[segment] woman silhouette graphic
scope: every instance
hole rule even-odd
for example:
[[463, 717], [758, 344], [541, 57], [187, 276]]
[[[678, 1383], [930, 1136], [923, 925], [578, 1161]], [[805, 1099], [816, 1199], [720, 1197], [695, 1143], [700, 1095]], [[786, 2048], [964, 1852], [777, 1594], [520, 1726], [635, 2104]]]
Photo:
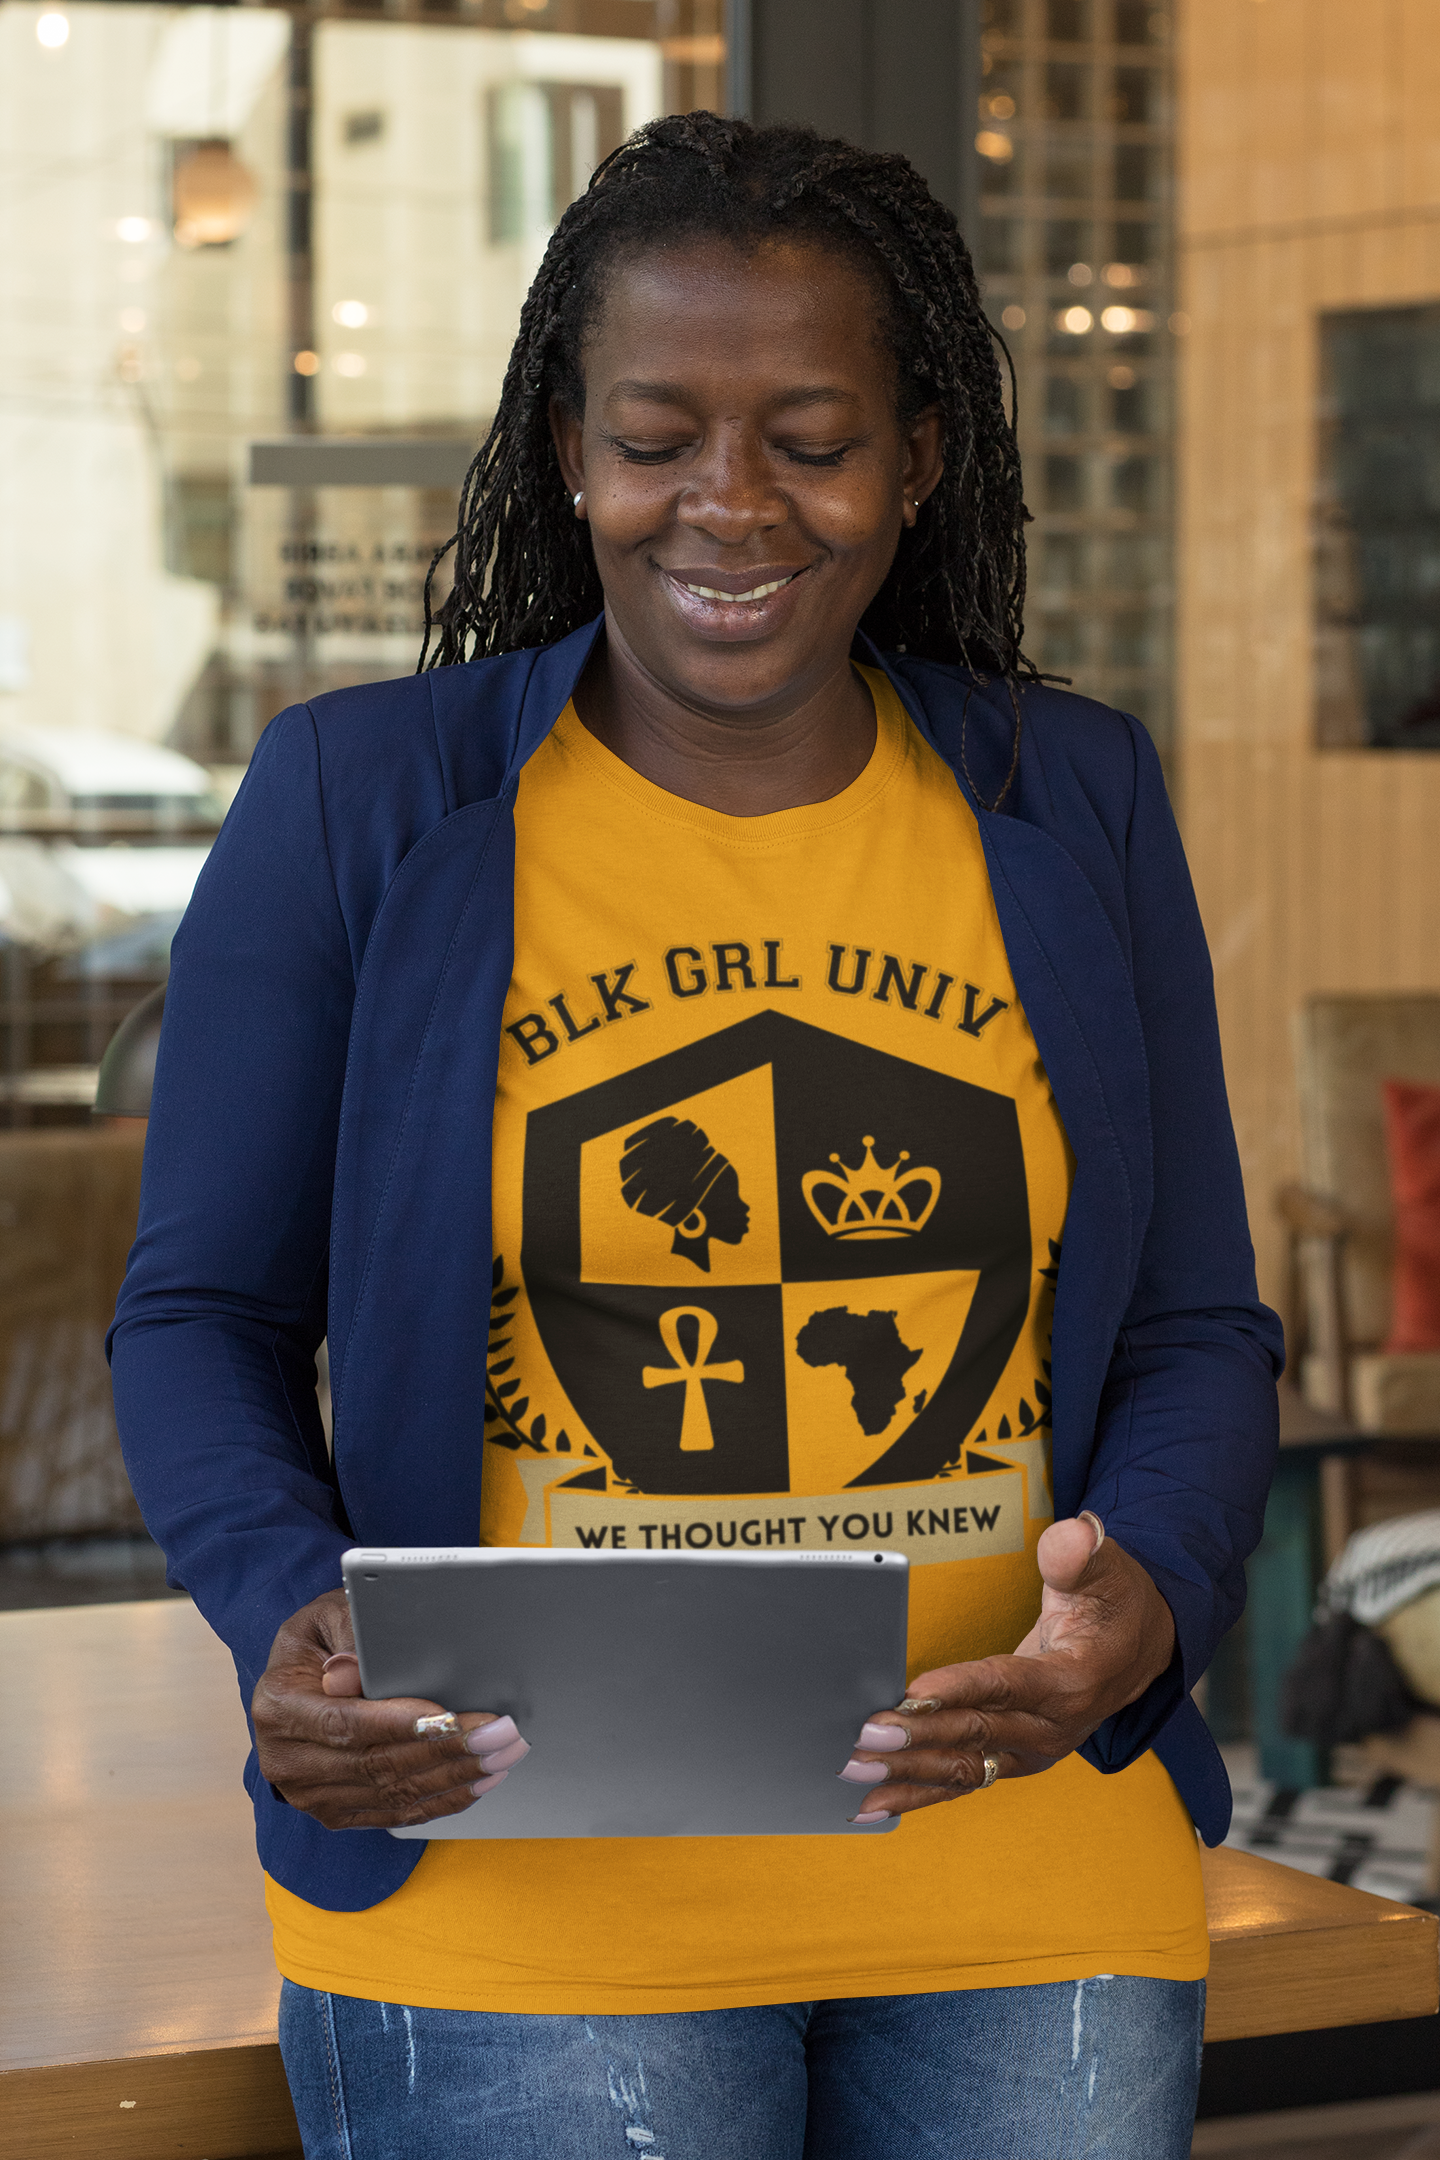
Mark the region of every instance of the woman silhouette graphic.
[[750, 1210], [740, 1193], [737, 1173], [728, 1158], [713, 1148], [706, 1133], [691, 1121], [662, 1116], [628, 1137], [620, 1167], [622, 1195], [627, 1205], [640, 1214], [675, 1227], [672, 1253], [687, 1258], [703, 1272], [710, 1272], [709, 1244], [712, 1238], [737, 1246], [749, 1230]]

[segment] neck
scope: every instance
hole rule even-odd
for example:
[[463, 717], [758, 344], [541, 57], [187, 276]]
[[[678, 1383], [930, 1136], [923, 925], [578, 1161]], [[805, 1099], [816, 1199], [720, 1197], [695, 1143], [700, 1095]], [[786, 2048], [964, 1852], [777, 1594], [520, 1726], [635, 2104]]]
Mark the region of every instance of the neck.
[[845, 654], [811, 681], [756, 710], [740, 712], [710, 709], [664, 685], [641, 663], [607, 614], [606, 627], [575, 692], [576, 711], [586, 729], [641, 776], [683, 799], [732, 816], [758, 816], [828, 800], [856, 780], [873, 753], [877, 726], [870, 693]]

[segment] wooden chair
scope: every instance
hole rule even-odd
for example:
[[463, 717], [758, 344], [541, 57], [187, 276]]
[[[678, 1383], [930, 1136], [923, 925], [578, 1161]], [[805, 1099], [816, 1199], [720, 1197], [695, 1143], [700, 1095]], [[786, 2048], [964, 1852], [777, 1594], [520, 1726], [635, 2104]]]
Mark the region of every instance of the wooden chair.
[[1382, 1084], [1390, 1078], [1440, 1085], [1440, 995], [1357, 994], [1312, 996], [1300, 1010], [1296, 1029], [1303, 1181], [1283, 1189], [1278, 1201], [1291, 1235], [1291, 1360], [1305, 1398], [1314, 1408], [1352, 1420], [1359, 1431], [1386, 1436], [1440, 1436], [1440, 1352], [1392, 1354], [1382, 1348], [1390, 1326], [1393, 1217], [1384, 1130]]
[[137, 1221], [143, 1128], [123, 1123], [112, 1128], [56, 1128], [0, 1132], [0, 1542], [135, 1531], [143, 1527], [122, 1462], [103, 1346]]

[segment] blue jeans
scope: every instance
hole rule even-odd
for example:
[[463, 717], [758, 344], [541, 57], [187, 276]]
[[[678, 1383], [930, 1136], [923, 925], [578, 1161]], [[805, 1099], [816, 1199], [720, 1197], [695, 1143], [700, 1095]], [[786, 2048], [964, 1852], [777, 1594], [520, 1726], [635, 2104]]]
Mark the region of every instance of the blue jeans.
[[279, 2037], [308, 2160], [873, 2160], [900, 2153], [917, 2160], [1187, 2160], [1199, 2078], [1205, 1984], [1118, 1977], [1031, 1986], [646, 2015], [493, 2014], [387, 2005], [283, 1984]]

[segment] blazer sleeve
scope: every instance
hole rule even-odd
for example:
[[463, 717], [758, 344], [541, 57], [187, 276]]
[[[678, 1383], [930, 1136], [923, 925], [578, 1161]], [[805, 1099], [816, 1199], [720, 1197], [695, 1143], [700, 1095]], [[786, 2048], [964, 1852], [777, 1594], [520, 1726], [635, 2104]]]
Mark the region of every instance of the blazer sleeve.
[[167, 1556], [169, 1582], [187, 1590], [234, 1655], [248, 1699], [282, 1621], [340, 1579], [339, 1557], [351, 1541], [330, 1467], [315, 1391], [315, 1352], [324, 1337], [333, 1164], [354, 986], [352, 957], [327, 850], [314, 720], [303, 706], [282, 714], [265, 732], [175, 938], [144, 1160], [139, 1228], [109, 1339], [118, 1426], [132, 1484], [148, 1527]]
[[1277, 1316], [1259, 1301], [1239, 1160], [1227, 1102], [1209, 955], [1190, 876], [1153, 745], [1145, 730], [1132, 721], [1137, 769], [1125, 864], [1134, 984], [1148, 1058], [1154, 1167], [1153, 1202], [1131, 1301], [1120, 1329], [1101, 1400], [1096, 1441], [1084, 1501], [1152, 1577], [1174, 1614], [1178, 1651], [1170, 1669], [1134, 1704], [1101, 1726], [1085, 1750], [1102, 1769], [1120, 1769], [1148, 1748], [1201, 1675], [1245, 1604], [1244, 1562], [1259, 1541], [1278, 1442], [1277, 1380], [1284, 1364], [1283, 1334]]

